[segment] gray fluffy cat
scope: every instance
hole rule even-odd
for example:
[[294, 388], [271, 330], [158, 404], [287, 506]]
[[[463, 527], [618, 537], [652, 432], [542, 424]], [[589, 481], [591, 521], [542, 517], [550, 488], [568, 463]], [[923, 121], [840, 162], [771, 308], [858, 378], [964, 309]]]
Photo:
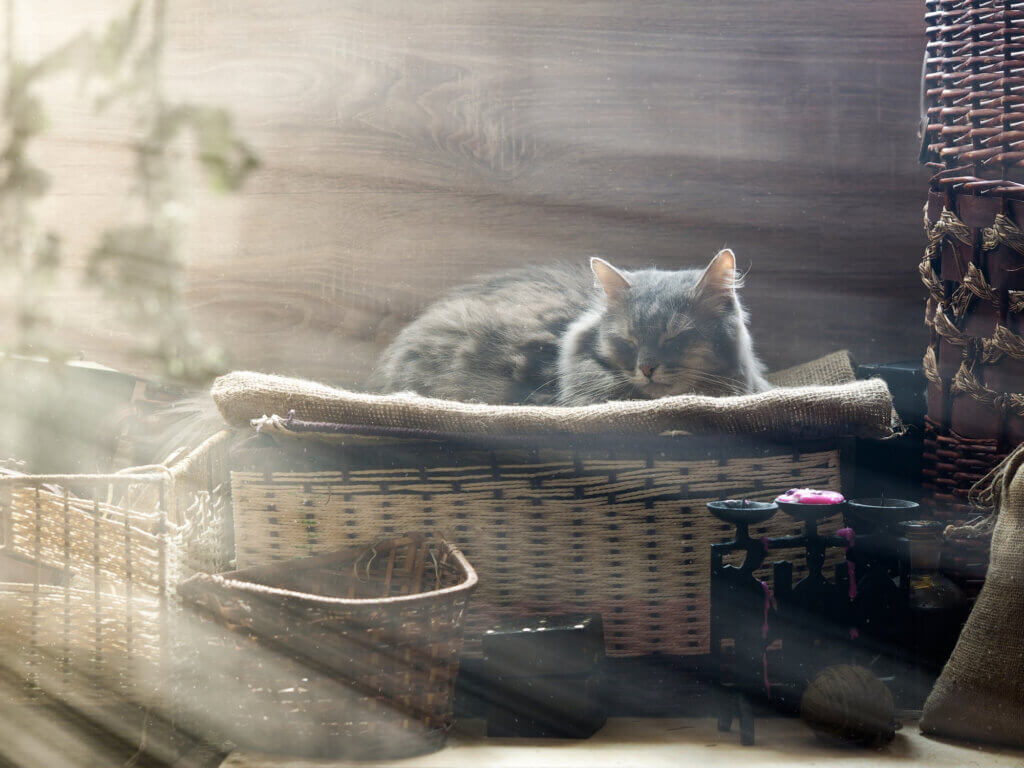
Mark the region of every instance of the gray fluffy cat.
[[591, 271], [581, 265], [535, 266], [507, 272], [458, 288], [434, 304], [402, 331], [383, 355], [376, 376], [382, 392], [413, 391], [423, 395], [467, 402], [581, 405], [612, 400], [656, 398], [687, 393], [714, 395], [748, 394], [769, 388], [752, 348], [746, 317], [738, 299], [734, 253], [723, 249], [705, 269], [623, 271], [596, 257], [590, 260]]

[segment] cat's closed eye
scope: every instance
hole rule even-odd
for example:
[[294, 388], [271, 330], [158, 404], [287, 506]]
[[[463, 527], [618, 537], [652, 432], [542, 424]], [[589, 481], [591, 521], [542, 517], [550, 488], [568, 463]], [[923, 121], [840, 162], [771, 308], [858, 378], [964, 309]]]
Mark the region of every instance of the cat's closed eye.
[[676, 331], [667, 333], [661, 343], [660, 347], [667, 349], [676, 349], [686, 347], [695, 340], [698, 334], [696, 329], [691, 327]]
[[631, 339], [623, 337], [614, 337], [612, 341], [613, 348], [616, 355], [620, 360], [627, 361], [635, 358], [637, 351], [637, 344]]

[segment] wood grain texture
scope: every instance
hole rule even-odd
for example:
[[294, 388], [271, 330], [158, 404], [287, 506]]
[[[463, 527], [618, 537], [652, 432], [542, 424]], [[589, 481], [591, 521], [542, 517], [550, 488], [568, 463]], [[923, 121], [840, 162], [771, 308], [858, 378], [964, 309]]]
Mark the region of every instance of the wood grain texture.
[[[229, 348], [235, 366], [359, 384], [396, 330], [445, 289], [481, 273], [515, 265], [600, 254], [626, 267], [699, 265], [726, 243], [749, 271], [746, 293], [759, 349], [774, 368], [846, 346], [865, 361], [917, 357], [925, 342], [917, 264], [923, 244], [920, 213], [928, 175], [917, 166], [916, 125], [924, 11], [918, 0], [665, 2], [448, 0], [428, 4], [390, 0], [178, 0], [170, 5], [167, 75], [170, 96], [229, 107], [264, 163], [238, 199], [221, 199], [190, 185], [182, 200], [192, 209], [186, 299], [205, 338]], [[103, 224], [118, 220], [129, 188], [131, 128], [120, 115], [96, 117], [68, 83], [54, 88], [53, 129], [38, 150], [57, 182], [43, 215], [63, 225], [72, 273]], [[131, 331], [70, 276], [53, 291], [64, 338], [94, 360], [135, 370], [145, 367], [130, 354]], [[122, 5], [111, 0], [22, 3], [22, 45], [39, 51], [82, 24], [99, 25]]]

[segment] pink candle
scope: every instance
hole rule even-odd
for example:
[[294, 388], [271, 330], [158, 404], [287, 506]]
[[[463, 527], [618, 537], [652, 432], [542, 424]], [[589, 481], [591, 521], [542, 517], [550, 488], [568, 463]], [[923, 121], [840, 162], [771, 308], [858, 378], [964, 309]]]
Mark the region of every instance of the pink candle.
[[827, 505], [842, 504], [845, 500], [844, 496], [837, 492], [825, 490], [818, 490], [803, 488], [794, 488], [779, 496], [774, 500], [778, 503], [790, 503]]

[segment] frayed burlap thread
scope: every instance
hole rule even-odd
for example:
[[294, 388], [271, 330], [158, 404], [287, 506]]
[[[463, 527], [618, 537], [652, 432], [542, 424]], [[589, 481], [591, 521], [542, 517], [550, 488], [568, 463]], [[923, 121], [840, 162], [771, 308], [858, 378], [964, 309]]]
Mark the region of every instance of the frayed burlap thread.
[[1024, 631], [1024, 541], [1024, 450], [1023, 446], [1008, 457], [998, 471], [999, 488], [991, 489], [999, 507], [993, 532], [990, 564], [986, 581], [950, 659], [926, 702], [921, 722], [922, 731], [936, 736], [1024, 747]]

